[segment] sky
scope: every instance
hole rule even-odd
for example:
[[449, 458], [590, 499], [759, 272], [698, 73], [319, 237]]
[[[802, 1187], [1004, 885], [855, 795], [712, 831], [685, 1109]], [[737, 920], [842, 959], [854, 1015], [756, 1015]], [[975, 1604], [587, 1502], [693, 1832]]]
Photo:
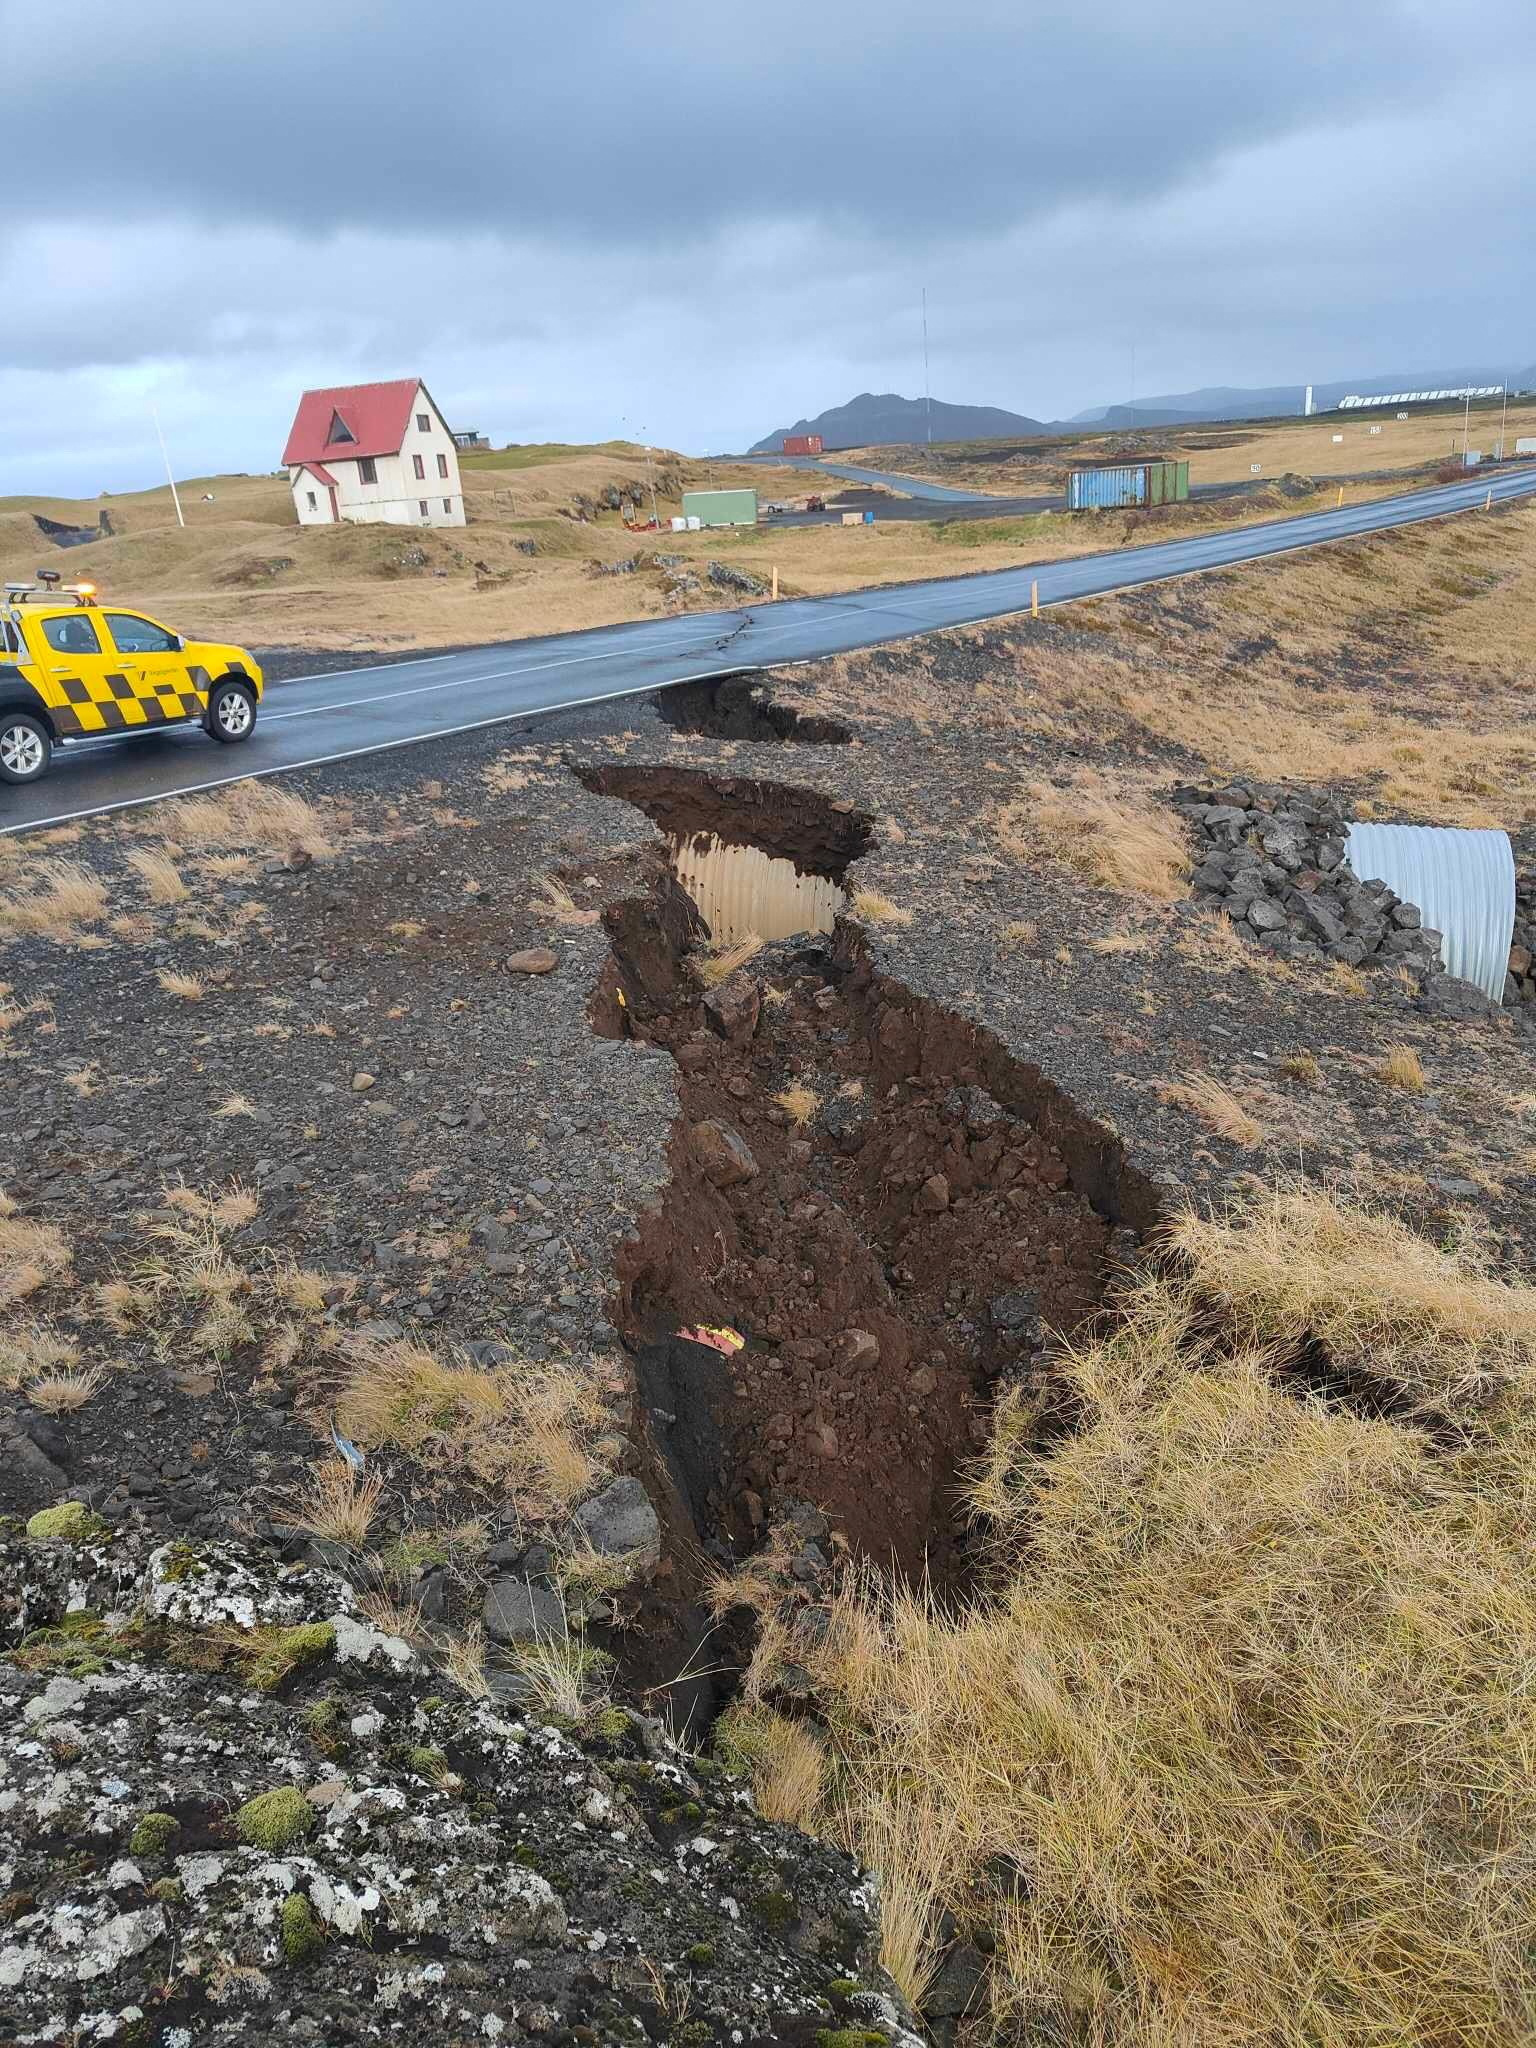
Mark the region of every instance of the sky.
[[1261, 8], [1209, 0], [796, 0], [744, 8], [722, 0], [590, 0], [558, 8], [512, 0], [250, 0], [76, 0], [57, 38], [31, 0], [0, 0], [1, 46], [22, 54], [5, 99], [6, 193], [0, 216], [0, 494], [91, 495], [157, 481], [156, 409], [179, 476], [275, 468], [302, 388], [419, 373], [451, 423], [507, 441], [631, 438], [696, 452], [731, 450], [864, 390], [922, 391], [921, 293], [927, 289], [933, 395], [1055, 419], [1097, 404], [1211, 384], [1257, 385], [1536, 361], [1536, 271], [1528, 256], [1536, 177], [1536, 11], [1527, 0], [1270, 0]]

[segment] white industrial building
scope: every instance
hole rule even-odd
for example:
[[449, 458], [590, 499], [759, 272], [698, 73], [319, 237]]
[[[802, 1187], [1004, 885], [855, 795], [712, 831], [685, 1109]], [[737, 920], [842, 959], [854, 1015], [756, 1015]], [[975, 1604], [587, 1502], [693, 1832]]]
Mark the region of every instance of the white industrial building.
[[421, 380], [405, 380], [308, 391], [302, 395], [284, 454], [298, 520], [307, 525], [374, 522], [433, 527], [464, 526], [466, 519], [455, 438]]

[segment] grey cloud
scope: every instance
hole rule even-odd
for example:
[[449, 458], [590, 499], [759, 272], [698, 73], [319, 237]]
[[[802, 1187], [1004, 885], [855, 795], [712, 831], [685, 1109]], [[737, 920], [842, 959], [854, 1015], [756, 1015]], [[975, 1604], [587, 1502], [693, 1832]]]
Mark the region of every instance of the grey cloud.
[[[1308, 0], [1237, 10], [1226, 0], [1188, 0], [1176, 9], [1135, 0], [1025, 6], [990, 0], [940, 7], [906, 0], [788, 0], [753, 10], [681, 0], [663, 9], [605, 0], [565, 8], [456, 0], [426, 12], [411, 0], [262, 0], [218, 11], [181, 0], [88, 0], [71, 20], [69, 62], [38, 67], [6, 107], [10, 165], [39, 172], [37, 202], [119, 218], [143, 211], [323, 232], [347, 225], [656, 244], [762, 219], [810, 220], [851, 235], [935, 235], [1035, 217], [1072, 198], [1142, 199], [1197, 175], [1232, 148], [1357, 117], [1365, 64], [1375, 106], [1429, 105], [1488, 57], [1490, 39], [1406, 0]], [[1521, 34], [1513, 0], [1490, 0], [1490, 13]]]

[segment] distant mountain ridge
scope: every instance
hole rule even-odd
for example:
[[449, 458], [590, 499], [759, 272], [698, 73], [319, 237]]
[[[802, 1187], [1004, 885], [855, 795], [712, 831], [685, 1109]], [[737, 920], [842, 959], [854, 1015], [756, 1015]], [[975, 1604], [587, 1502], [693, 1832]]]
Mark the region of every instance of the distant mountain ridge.
[[[864, 446], [922, 444], [929, 438], [930, 416], [928, 402], [923, 398], [908, 399], [894, 393], [876, 394], [865, 392], [843, 405], [765, 436], [748, 451], [755, 454], [779, 453], [786, 435], [821, 434], [826, 451]], [[1031, 436], [1046, 431], [1041, 421], [997, 407], [952, 404], [936, 399], [931, 402], [931, 429], [934, 442]]]
[[[1304, 384], [1261, 387], [1204, 387], [1086, 409], [1067, 420], [1046, 422], [1001, 408], [931, 401], [931, 437], [934, 442], [1019, 438], [1100, 427], [1107, 431], [1300, 415], [1304, 401]], [[752, 446], [751, 454], [779, 453], [786, 435], [822, 434], [825, 451], [871, 446], [923, 444], [929, 437], [929, 411], [925, 399], [865, 392], [844, 404], [769, 434]], [[1507, 377], [1511, 391], [1536, 388], [1536, 363], [1518, 371], [1478, 366], [1331, 380], [1313, 385], [1316, 410], [1331, 411], [1344, 396], [1503, 383]]]

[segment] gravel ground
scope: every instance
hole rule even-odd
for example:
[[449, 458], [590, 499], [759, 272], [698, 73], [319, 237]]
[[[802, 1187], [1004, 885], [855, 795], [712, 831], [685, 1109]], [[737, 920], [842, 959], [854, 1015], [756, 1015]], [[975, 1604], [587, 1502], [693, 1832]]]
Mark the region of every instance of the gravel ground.
[[[1000, 804], [1088, 766], [1170, 791], [1207, 765], [1154, 740], [1076, 735], [1017, 711], [1016, 652], [1031, 634], [1068, 652], [1082, 641], [1049, 620], [766, 678], [776, 711], [755, 715], [739, 686], [667, 723], [650, 704], [597, 707], [310, 770], [257, 788], [307, 799], [313, 818], [269, 827], [245, 864], [209, 844], [208, 807], [165, 805], [7, 844], [0, 886], [16, 904], [97, 878], [72, 927], [6, 945], [0, 1032], [12, 1109], [0, 1137], [0, 1290], [12, 1313], [0, 1358], [0, 1511], [84, 1501], [120, 1555], [168, 1538], [369, 1576], [334, 1541], [295, 1538], [286, 1501], [331, 1451], [338, 1380], [355, 1347], [417, 1341], [452, 1356], [573, 1372], [602, 1398], [588, 1487], [638, 1478], [655, 1504], [638, 1590], [609, 1589], [584, 1609], [631, 1690], [696, 1659], [702, 1578], [774, 1518], [825, 1505], [833, 1538], [889, 1545], [897, 1518], [946, 1520], [948, 1475], [974, 1442], [991, 1380], [1039, 1377], [1042, 1311], [1067, 1323], [1096, 1309], [1113, 1259], [1171, 1203], [1212, 1202], [1300, 1167], [1386, 1197], [1437, 1234], [1471, 1220], [1512, 1263], [1536, 1248], [1529, 1137], [1530, 1057], [1505, 1018], [1446, 1023], [1389, 973], [1354, 981], [1217, 936], [1190, 908], [1117, 897], [998, 838]], [[549, 1550], [571, 1540], [566, 1503], [529, 1503], [460, 1463], [432, 1436], [369, 1458], [382, 1487], [370, 1551], [430, 1530], [447, 1559], [387, 1588], [438, 1629], [554, 1606]], [[736, 981], [752, 1030], [710, 1015], [679, 959], [689, 923], [646, 809], [679, 834], [724, 829], [866, 892], [832, 935], [771, 950]], [[667, 1339], [673, 1315], [739, 1324], [748, 1346], [713, 1387], [736, 1434], [716, 1501], [668, 1435], [679, 1418], [619, 1344], [677, 1374], [699, 1347]], [[129, 1679], [123, 1711], [137, 1772], [153, 1747], [154, 1716], [225, 1712], [206, 1684]], [[295, 1722], [260, 1714], [241, 1738], [246, 1776], [294, 1754]], [[328, 1980], [347, 2026], [373, 1981], [338, 1944]], [[128, 1957], [77, 1997], [121, 2009], [143, 1970]], [[549, 1960], [553, 2024], [585, 2021], [578, 1978]], [[131, 1312], [129, 1295], [174, 1243], [184, 1278]], [[1191, 1084], [1222, 1083], [1247, 1121], [1222, 1134]], [[28, 1386], [86, 1370], [82, 1404], [28, 1399]], [[1422, 1093], [1381, 1078], [1392, 1047], [1420, 1055]], [[772, 1098], [791, 1079], [817, 1084], [803, 1123]], [[564, 1910], [601, 1932], [584, 1865]], [[799, 2012], [812, 2009], [815, 1970], [785, 1956]], [[145, 1873], [122, 1879], [119, 1912], [148, 1913]], [[917, 662], [959, 715], [910, 697]], [[233, 1968], [287, 1968], [268, 1934]], [[162, 1968], [177, 1929], [157, 1921], [141, 1953]], [[368, 1771], [395, 1793], [400, 1760], [367, 1752]], [[734, 1125], [756, 1168], [742, 1176], [731, 1141], [699, 1130]], [[840, 1873], [820, 1863], [803, 1880], [830, 1900]], [[868, 2008], [878, 2038], [902, 2039], [899, 2018]], [[105, 1926], [112, 1899], [91, 1879], [89, 1913]], [[167, 852], [188, 894], [175, 897], [154, 851]], [[426, 1712], [418, 1691], [384, 1712]]]

